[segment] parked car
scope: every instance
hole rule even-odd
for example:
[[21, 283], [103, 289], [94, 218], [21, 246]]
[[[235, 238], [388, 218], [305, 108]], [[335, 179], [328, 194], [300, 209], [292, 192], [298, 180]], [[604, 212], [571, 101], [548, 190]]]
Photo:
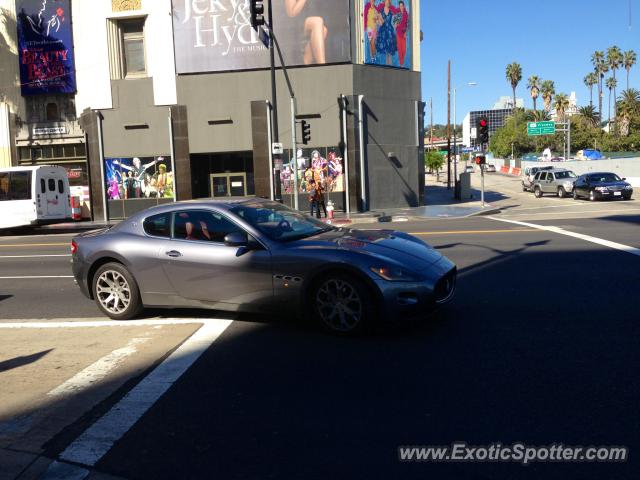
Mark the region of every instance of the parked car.
[[552, 170], [555, 168], [552, 166], [535, 166], [533, 167], [525, 167], [522, 171], [522, 187], [523, 191], [532, 191], [533, 184], [533, 180], [537, 172], [545, 170]]
[[486, 164], [485, 167], [485, 172], [496, 172], [496, 168], [494, 164]]
[[465, 166], [464, 173], [474, 173], [474, 167], [471, 165]]
[[620, 178], [617, 174], [609, 172], [598, 172], [585, 174], [578, 177], [574, 184], [573, 195], [573, 199], [587, 198], [592, 201], [606, 199], [614, 199], [621, 198], [625, 200], [630, 200], [633, 193], [633, 188], [624, 178]]
[[570, 195], [573, 189], [573, 183], [577, 177], [575, 173], [571, 170], [556, 168], [558, 169], [538, 171], [535, 176], [533, 182], [533, 189], [534, 195], [538, 198], [542, 197], [544, 193], [551, 194], [556, 194], [561, 198]]
[[317, 320], [320, 325], [338, 334], [352, 334], [377, 319], [397, 322], [414, 317], [420, 317], [452, 299], [456, 283], [456, 265], [421, 240], [403, 232], [388, 230], [356, 230], [331, 226], [276, 202], [254, 198], [237, 200], [215, 200], [183, 202], [154, 207], [136, 214], [113, 227], [76, 236], [71, 243], [73, 275], [83, 294], [92, 299], [107, 316], [120, 320], [135, 317], [145, 307], [189, 307], [236, 311], [284, 313], [288, 311]]

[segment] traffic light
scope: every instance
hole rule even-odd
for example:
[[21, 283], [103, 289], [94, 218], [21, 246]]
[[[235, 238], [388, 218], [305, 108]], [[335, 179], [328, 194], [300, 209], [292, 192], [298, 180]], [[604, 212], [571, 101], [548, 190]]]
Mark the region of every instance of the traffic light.
[[309, 123], [304, 120], [301, 121], [302, 138], [302, 142], [305, 146], [306, 145], [310, 142], [311, 138], [311, 127]]
[[489, 124], [488, 120], [486, 116], [482, 116], [477, 119], [477, 126], [476, 124], [477, 132], [477, 141], [480, 145], [489, 143]]
[[253, 28], [257, 31], [259, 27], [265, 24], [264, 13], [264, 9], [263, 0], [250, 0], [250, 6], [251, 24]]
[[478, 165], [482, 165], [486, 164], [486, 159], [485, 155], [479, 154], [477, 154], [474, 160], [474, 162]]

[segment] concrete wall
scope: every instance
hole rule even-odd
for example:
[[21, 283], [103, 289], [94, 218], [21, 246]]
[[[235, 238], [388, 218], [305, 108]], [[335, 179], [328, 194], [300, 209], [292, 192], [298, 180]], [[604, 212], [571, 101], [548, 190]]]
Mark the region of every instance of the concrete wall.
[[[178, 102], [187, 106], [190, 130], [190, 153], [201, 153], [251, 150], [253, 145], [251, 133], [251, 101], [271, 100], [270, 71], [248, 71], [243, 72], [188, 75], [178, 76]], [[350, 64], [318, 68], [294, 68], [289, 71], [292, 86], [298, 102], [297, 107], [298, 114], [320, 114], [321, 118], [308, 120], [311, 126], [311, 141], [308, 148], [337, 145], [340, 137], [338, 97], [341, 93], [347, 95], [353, 91], [352, 68]], [[291, 131], [290, 98], [282, 72], [277, 72], [278, 123], [281, 143], [288, 149], [291, 144]], [[209, 125], [209, 121], [229, 120], [233, 122], [228, 124]]]
[[14, 158], [15, 144], [11, 123], [12, 114], [18, 115], [24, 119], [25, 106], [24, 101], [20, 93], [19, 68], [17, 42], [15, 0], [0, 0], [0, 167], [8, 167], [18, 161]]

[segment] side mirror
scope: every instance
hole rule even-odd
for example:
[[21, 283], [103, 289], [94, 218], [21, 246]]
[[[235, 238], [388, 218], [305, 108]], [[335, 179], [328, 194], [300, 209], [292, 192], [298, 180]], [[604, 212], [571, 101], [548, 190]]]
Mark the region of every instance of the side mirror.
[[623, 176], [622, 181], [626, 181], [626, 177], [624, 177]]
[[224, 238], [224, 245], [230, 247], [244, 247], [248, 246], [249, 242], [248, 235], [243, 232], [233, 232], [228, 234]]

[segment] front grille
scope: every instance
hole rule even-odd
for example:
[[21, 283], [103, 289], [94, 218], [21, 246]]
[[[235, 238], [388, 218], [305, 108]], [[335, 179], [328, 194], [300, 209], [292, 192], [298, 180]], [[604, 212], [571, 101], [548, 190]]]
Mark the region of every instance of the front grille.
[[454, 266], [454, 268], [448, 272], [445, 276], [438, 281], [435, 287], [434, 292], [435, 299], [436, 303], [441, 304], [448, 302], [453, 296], [455, 291], [456, 283], [457, 270]]

